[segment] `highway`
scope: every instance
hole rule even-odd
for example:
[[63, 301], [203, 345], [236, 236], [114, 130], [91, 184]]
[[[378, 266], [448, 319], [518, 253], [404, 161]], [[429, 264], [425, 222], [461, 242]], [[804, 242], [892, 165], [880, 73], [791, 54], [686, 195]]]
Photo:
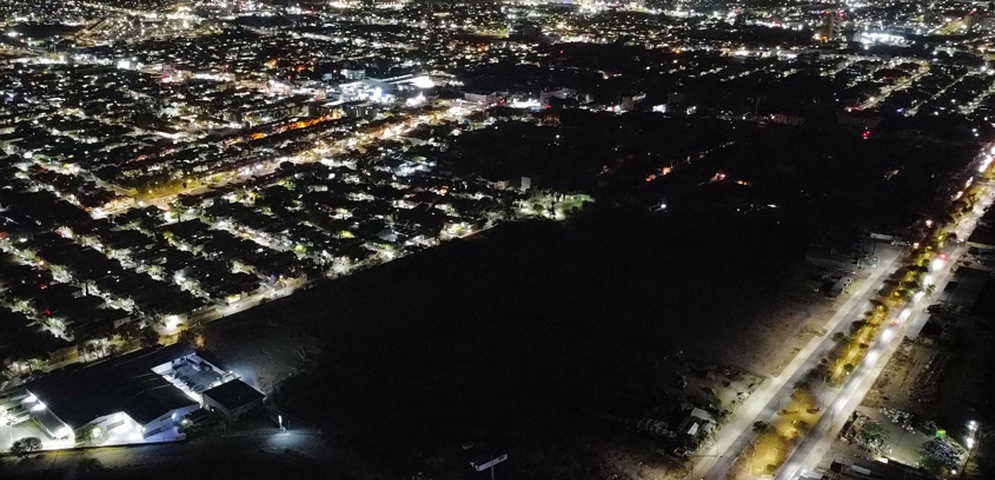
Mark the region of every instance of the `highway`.
[[[831, 401], [832, 408], [824, 415], [793, 452], [775, 477], [778, 480], [795, 480], [799, 474], [815, 469], [829, 450], [832, 443], [849, 417], [861, 402], [900, 345], [906, 333], [917, 334], [930, 316], [922, 311], [929, 300], [918, 295], [896, 316], [900, 324], [883, 330], [847, 383]], [[986, 189], [986, 194], [972, 212], [965, 216], [953, 230], [960, 239], [968, 238], [985, 211], [995, 199], [995, 193]], [[968, 250], [962, 243], [947, 249], [948, 259], [939, 270], [931, 273], [939, 293], [951, 279], [962, 255]]]
[[[814, 338], [796, 356], [780, 375], [763, 385], [733, 413], [728, 423], [719, 430], [712, 445], [700, 450], [714, 455], [702, 455], [685, 480], [710, 480], [727, 479], [738, 456], [756, 436], [751, 427], [755, 421], [768, 421], [788, 401], [796, 383], [832, 348], [831, 333], [844, 330], [851, 322], [862, 319], [886, 278], [885, 274], [893, 271], [898, 259], [896, 255], [886, 257], [868, 279], [864, 280], [850, 299], [826, 324], [827, 336]], [[907, 303], [905, 308], [893, 315], [897, 325], [883, 329], [862, 360], [841, 389], [829, 390], [819, 397], [820, 403], [828, 408], [816, 424], [799, 442], [774, 477], [780, 480], [795, 480], [801, 474], [815, 469], [844, 423], [861, 401], [900, 344], [907, 330], [918, 332], [929, 315], [920, 315], [925, 296], [920, 293]], [[986, 182], [983, 199], [951, 229], [960, 240], [968, 238], [995, 196]], [[946, 285], [966, 248], [962, 244], [947, 248], [947, 262], [931, 274], [939, 292]], [[995, 156], [995, 147], [988, 145], [980, 156], [979, 173], [987, 170], [991, 162], [988, 148]]]
[[879, 248], [879, 266], [872, 270], [870, 277], [861, 281], [851, 289], [850, 297], [844, 304], [826, 323], [823, 327], [827, 334], [810, 340], [778, 376], [762, 384], [732, 415], [728, 421], [718, 432], [713, 444], [701, 451], [721, 452], [716, 455], [702, 456], [689, 474], [683, 477], [687, 480], [712, 479], [724, 479], [742, 449], [746, 447], [755, 435], [751, 428], [754, 422], [771, 417], [791, 394], [794, 385], [807, 372], [818, 364], [824, 353], [835, 345], [831, 338], [833, 333], [846, 330], [852, 321], [861, 319], [870, 306], [870, 301], [875, 298], [883, 281], [893, 270], [899, 258], [900, 250], [888, 248]]

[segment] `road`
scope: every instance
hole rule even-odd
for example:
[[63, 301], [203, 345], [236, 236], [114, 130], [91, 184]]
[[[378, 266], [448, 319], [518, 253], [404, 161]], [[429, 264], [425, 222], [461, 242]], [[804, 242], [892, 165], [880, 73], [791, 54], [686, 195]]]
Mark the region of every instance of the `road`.
[[[750, 427], [756, 421], [765, 421], [772, 417], [789, 398], [796, 382], [821, 359], [831, 346], [831, 334], [861, 318], [884, 280], [884, 273], [892, 271], [897, 258], [893, 257], [881, 265], [861, 286], [861, 292], [854, 295], [826, 325], [828, 336], [815, 338], [801, 350], [780, 375], [757, 390], [750, 399], [734, 412], [729, 422], [720, 429], [712, 446], [705, 451], [715, 451], [716, 455], [702, 457], [684, 479], [689, 480], [728, 478], [731, 468], [740, 454], [756, 436]], [[918, 330], [928, 317], [916, 314], [924, 299], [920, 293], [897, 316], [898, 326], [883, 329], [867, 354], [841, 389], [829, 392], [820, 398], [823, 405], [829, 407], [816, 424], [796, 446], [776, 475], [777, 479], [795, 480], [802, 472], [814, 470], [845, 421], [859, 404], [899, 345], [907, 329]], [[994, 197], [990, 185], [986, 182], [982, 200], [952, 230], [960, 240], [968, 238], [986, 209], [992, 204]], [[961, 244], [948, 250], [948, 259], [938, 271], [932, 273], [938, 292], [948, 282], [965, 249]], [[992, 162], [986, 159], [990, 147], [995, 155], [995, 148], [988, 144], [979, 157], [980, 161], [979, 171], [985, 171]]]
[[[804, 471], [814, 471], [825, 455], [846, 421], [861, 402], [900, 345], [905, 334], [917, 334], [930, 316], [921, 311], [928, 300], [924, 298], [914, 299], [898, 316], [900, 325], [883, 330], [847, 383], [831, 401], [832, 408], [823, 416], [790, 456], [774, 479], [781, 480], [794, 480]], [[989, 189], [976, 207], [955, 226], [954, 230], [960, 239], [968, 238], [986, 209], [993, 203], [995, 196]], [[949, 281], [967, 248], [961, 243], [947, 250], [948, 259], [940, 270], [931, 273], [939, 293]]]
[[717, 455], [701, 457], [690, 473], [685, 476], [685, 480], [714, 479], [723, 479], [741, 451], [753, 438], [752, 426], [755, 421], [766, 419], [773, 415], [790, 395], [794, 385], [807, 372], [816, 366], [827, 350], [835, 344], [831, 339], [833, 333], [846, 330], [852, 321], [861, 319], [870, 306], [870, 301], [875, 298], [883, 281], [893, 270], [900, 255], [897, 249], [879, 248], [879, 266], [873, 269], [869, 278], [863, 280], [851, 290], [850, 297], [844, 304], [826, 323], [823, 327], [827, 334], [821, 337], [815, 337], [799, 351], [791, 362], [782, 370], [781, 374], [760, 386], [732, 415], [729, 420], [718, 432], [712, 446], [702, 451], [722, 452]]
[[63, 470], [70, 474], [83, 459], [95, 459], [108, 468], [146, 467], [177, 462], [197, 464], [201, 462], [216, 462], [219, 457], [231, 462], [241, 458], [258, 457], [260, 453], [277, 454], [297, 454], [319, 461], [328, 461], [333, 455], [324, 445], [319, 433], [307, 430], [291, 430], [283, 433], [275, 429], [201, 438], [191, 441], [138, 446], [116, 447], [104, 447], [88, 449], [45, 452], [24, 460], [16, 461], [4, 457], [13, 474], [26, 474], [34, 472], [44, 472], [48, 475], [57, 470]]
[[905, 90], [919, 80], [923, 76], [928, 73], [928, 66], [923, 66], [916, 72], [894, 85], [887, 85], [882, 87], [880, 93], [874, 97], [872, 97], [859, 105], [856, 109], [864, 111], [872, 109], [876, 107], [889, 97], [894, 92]]

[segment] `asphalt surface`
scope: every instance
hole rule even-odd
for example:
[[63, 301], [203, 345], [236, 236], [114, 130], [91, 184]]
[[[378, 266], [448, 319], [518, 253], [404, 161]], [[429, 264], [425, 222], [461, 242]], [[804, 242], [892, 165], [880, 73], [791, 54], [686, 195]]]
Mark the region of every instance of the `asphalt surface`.
[[[815, 338], [803, 349], [780, 375], [757, 390], [750, 399], [734, 412], [730, 421], [718, 432], [714, 445], [705, 450], [718, 452], [713, 456], [703, 456], [684, 479], [689, 480], [715, 480], [727, 478], [738, 456], [756, 436], [750, 427], [756, 421], [770, 419], [790, 397], [796, 383], [810, 369], [815, 366], [832, 344], [831, 335], [846, 328], [852, 321], [861, 319], [881, 286], [886, 274], [892, 272], [899, 258], [897, 255], [882, 263], [871, 277], [863, 281], [858, 292], [827, 323], [827, 336]], [[860, 403], [900, 344], [907, 330], [917, 333], [929, 316], [919, 314], [925, 300], [919, 295], [893, 316], [898, 319], [898, 325], [884, 329], [841, 389], [828, 392], [828, 397], [819, 397], [827, 408], [817, 423], [800, 441], [774, 477], [779, 480], [795, 480], [803, 473], [814, 470], [849, 416]], [[953, 229], [959, 239], [968, 238], [984, 212], [993, 203], [993, 194], [989, 186], [980, 204]], [[961, 244], [948, 250], [948, 259], [939, 271], [932, 273], [938, 292], [946, 285], [966, 248]]]
[[[803, 472], [814, 471], [830, 449], [832, 443], [853, 411], [857, 408], [900, 345], [905, 334], [916, 335], [931, 315], [922, 311], [930, 299], [923, 298], [917, 301], [909, 301], [907, 318], [902, 319], [902, 312], [898, 313], [900, 325], [883, 330], [877, 340], [845, 386], [832, 401], [832, 407], [803, 439], [776, 476], [776, 480], [794, 480]], [[937, 287], [936, 291], [941, 292], [951, 278], [967, 248], [963, 245], [958, 245], [947, 251], [948, 259], [940, 270], [932, 273]], [[968, 238], [985, 210], [991, 205], [995, 197], [989, 192], [969, 216], [965, 217], [955, 229], [959, 239]]]
[[879, 266], [872, 270], [870, 277], [860, 281], [855, 290], [850, 293], [850, 298], [827, 322], [823, 327], [827, 332], [825, 336], [813, 338], [795, 357], [778, 376], [763, 384], [734, 412], [729, 420], [719, 431], [712, 445], [702, 451], [717, 451], [719, 455], [703, 456], [689, 474], [685, 476], [685, 480], [713, 479], [724, 479], [741, 451], [751, 442], [755, 435], [751, 427], [755, 421], [767, 419], [774, 415], [789, 398], [797, 381], [818, 364], [825, 352], [832, 348], [835, 344], [831, 339], [833, 333], [847, 330], [850, 323], [863, 317], [887, 275], [893, 272], [900, 253], [897, 249], [879, 247]]
[[258, 456], [263, 453], [278, 455], [295, 454], [319, 461], [330, 459], [332, 454], [324, 445], [318, 432], [305, 430], [281, 432], [276, 428], [258, 431], [236, 433], [226, 436], [212, 436], [184, 442], [165, 443], [150, 445], [109, 447], [44, 452], [23, 460], [15, 460], [9, 457], [4, 459], [10, 474], [14, 475], [36, 472], [50, 472], [63, 470], [69, 477], [83, 459], [96, 459], [106, 468], [148, 467], [157, 465], [181, 462], [185, 463], [216, 462], [219, 458], [229, 462]]

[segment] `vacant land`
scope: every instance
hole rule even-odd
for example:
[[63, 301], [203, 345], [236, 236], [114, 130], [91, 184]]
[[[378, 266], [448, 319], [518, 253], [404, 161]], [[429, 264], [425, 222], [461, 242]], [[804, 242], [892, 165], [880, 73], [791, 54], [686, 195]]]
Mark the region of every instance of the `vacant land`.
[[260, 307], [207, 330], [207, 347], [265, 387], [317, 351], [316, 338], [322, 352], [313, 369], [284, 383], [274, 395], [287, 411], [321, 427], [332, 445], [378, 461], [386, 474], [428, 470], [438, 476], [461, 475], [468, 466], [460, 445], [473, 443], [509, 452], [516, 459], [504, 467], [528, 478], [633, 472], [625, 463], [646, 457], [665, 464], [661, 442], [636, 434], [633, 425], [646, 417], [678, 422], [672, 415], [691, 404], [713, 409], [719, 418], [740, 392], [747, 392], [764, 376], [776, 371], [824, 319], [832, 303], [811, 289], [819, 276], [800, 265], [805, 240], [776, 218], [742, 216], [681, 217], [672, 213], [620, 217], [595, 213], [570, 224], [527, 223], [506, 225], [467, 240], [438, 248]]

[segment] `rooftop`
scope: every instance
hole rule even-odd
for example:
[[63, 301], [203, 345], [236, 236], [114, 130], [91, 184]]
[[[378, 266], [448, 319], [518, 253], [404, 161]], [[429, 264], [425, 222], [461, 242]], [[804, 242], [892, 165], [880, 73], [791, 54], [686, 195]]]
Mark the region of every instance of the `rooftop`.
[[979, 297], [990, 277], [990, 273], [984, 270], [962, 267], [957, 270], [954, 277], [947, 285], [941, 298], [942, 302], [953, 304], [961, 307], [965, 309], [971, 308], [979, 298]]
[[147, 423], [174, 409], [198, 403], [150, 369], [155, 366], [190, 352], [190, 347], [181, 343], [171, 346], [147, 349], [81, 368], [58, 373], [26, 385], [26, 389], [43, 401], [49, 409], [70, 426], [77, 428], [101, 416], [123, 411], [139, 423]]
[[236, 379], [213, 388], [204, 392], [204, 395], [209, 397], [227, 409], [233, 409], [260, 399], [265, 398], [263, 394], [251, 386], [240, 380]]

